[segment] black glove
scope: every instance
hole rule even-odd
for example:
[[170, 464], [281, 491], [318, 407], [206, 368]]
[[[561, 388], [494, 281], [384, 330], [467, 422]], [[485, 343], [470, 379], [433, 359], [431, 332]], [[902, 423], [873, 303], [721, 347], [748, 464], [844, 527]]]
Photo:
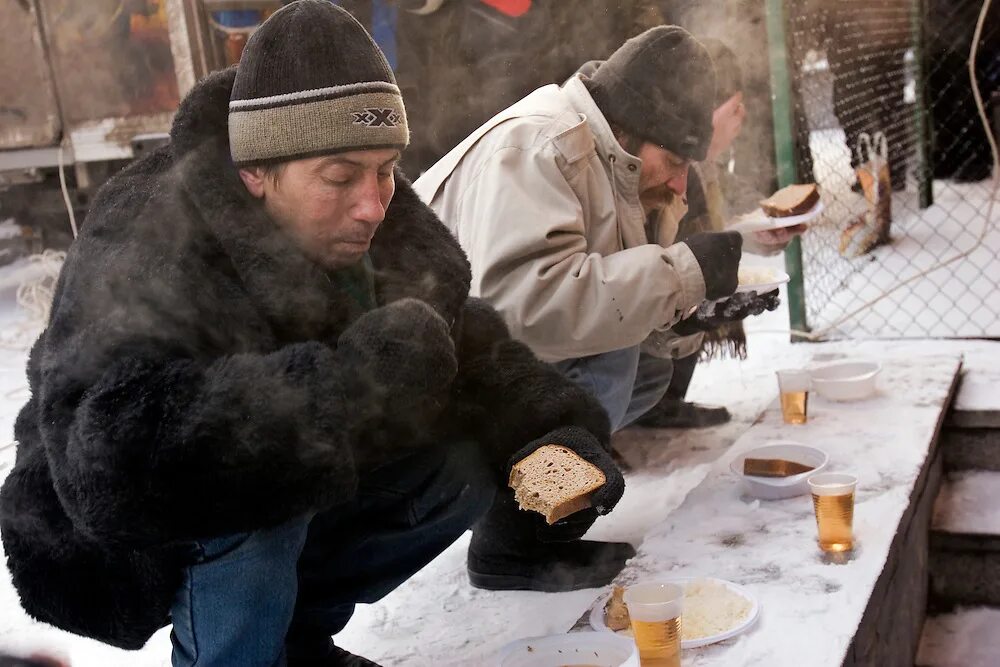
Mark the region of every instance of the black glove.
[[553, 431], [527, 445], [512, 456], [505, 471], [508, 478], [512, 467], [541, 447], [550, 444], [563, 445], [602, 471], [606, 478], [605, 484], [593, 491], [590, 497], [592, 506], [567, 517], [551, 525], [539, 525], [537, 532], [540, 540], [551, 542], [576, 540], [584, 535], [599, 515], [607, 514], [614, 508], [624, 493], [625, 483], [621, 472], [608, 451], [594, 436], [587, 431], [578, 427], [564, 427]]
[[693, 234], [684, 241], [695, 256], [701, 269], [706, 287], [706, 298], [711, 301], [733, 294], [738, 285], [738, 268], [742, 253], [743, 238], [737, 231]]
[[455, 347], [446, 322], [429, 305], [415, 299], [404, 299], [365, 313], [343, 333], [338, 342], [338, 349], [357, 370], [344, 389], [345, 397], [356, 402], [351, 426], [360, 429], [356, 457], [360, 467], [373, 467], [397, 458], [426, 440], [447, 399], [451, 384], [457, 373]]
[[714, 330], [725, 324], [736, 321], [740, 321], [749, 316], [755, 316], [767, 311], [773, 311], [780, 305], [779, 290], [774, 290], [759, 296], [756, 292], [740, 292], [723, 301], [715, 302], [703, 302], [694, 314], [673, 327], [673, 331], [684, 336], [702, 332]]

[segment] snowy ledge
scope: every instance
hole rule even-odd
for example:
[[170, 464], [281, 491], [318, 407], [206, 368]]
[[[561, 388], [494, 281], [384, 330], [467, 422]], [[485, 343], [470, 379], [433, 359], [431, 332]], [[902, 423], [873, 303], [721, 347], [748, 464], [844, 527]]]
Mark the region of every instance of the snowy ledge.
[[[803, 426], [785, 426], [775, 402], [712, 468], [706, 478], [647, 540], [619, 578], [621, 584], [652, 577], [713, 576], [742, 584], [760, 600], [762, 611], [759, 621], [746, 635], [705, 648], [685, 651], [684, 667], [707, 665], [830, 666], [865, 664], [913, 664], [925, 610], [927, 542], [930, 515], [942, 473], [937, 441], [946, 410], [953, 399], [962, 363], [959, 355], [917, 356], [894, 353], [891, 342], [879, 346], [884, 367], [877, 397], [861, 403], [839, 404], [810, 396], [810, 422]], [[826, 561], [816, 546], [816, 529], [809, 495], [781, 501], [761, 501], [742, 496], [738, 482], [727, 470], [732, 457], [750, 448], [778, 439], [789, 439], [825, 449], [831, 457], [829, 471], [851, 471], [859, 477], [855, 521], [857, 548], [850, 561], [841, 565]]]

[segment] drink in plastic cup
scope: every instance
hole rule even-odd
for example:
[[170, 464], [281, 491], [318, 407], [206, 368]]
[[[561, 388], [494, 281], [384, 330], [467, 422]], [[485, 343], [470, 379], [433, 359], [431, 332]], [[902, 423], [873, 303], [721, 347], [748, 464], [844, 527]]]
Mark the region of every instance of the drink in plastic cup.
[[800, 370], [780, 370], [776, 372], [778, 381], [783, 418], [785, 423], [799, 425], [807, 423], [808, 401], [811, 379], [808, 371]]
[[650, 582], [629, 586], [625, 591], [623, 598], [629, 613], [631, 625], [639, 652], [642, 667], [680, 667], [681, 643], [681, 619], [684, 591], [681, 586], [674, 584]]
[[854, 546], [853, 531], [853, 519], [855, 492], [857, 477], [847, 474], [823, 473], [811, 476], [808, 480], [811, 489], [818, 531], [819, 546], [823, 551], [838, 553], [852, 550]]

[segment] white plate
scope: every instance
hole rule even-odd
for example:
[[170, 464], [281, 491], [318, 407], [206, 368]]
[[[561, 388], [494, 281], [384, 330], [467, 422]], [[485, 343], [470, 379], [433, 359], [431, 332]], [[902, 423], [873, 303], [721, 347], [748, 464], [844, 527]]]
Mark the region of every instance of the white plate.
[[[746, 619], [729, 630], [720, 634], [689, 640], [682, 640], [682, 649], [688, 649], [701, 647], [729, 639], [745, 632], [756, 622], [760, 612], [760, 602], [746, 588], [726, 580], [708, 577], [687, 577], [683, 578], [662, 579], [657, 578], [658, 582], [677, 584], [683, 586], [695, 580], [707, 580], [723, 585], [751, 602], [752, 606]], [[592, 607], [589, 618], [590, 625], [595, 630], [603, 632], [614, 632], [606, 626], [604, 608], [612, 593], [607, 593], [599, 598]], [[624, 634], [623, 630], [617, 634]]]
[[739, 285], [736, 290], [737, 293], [755, 291], [760, 295], [772, 291], [780, 286], [789, 282], [790, 277], [787, 273], [773, 269], [774, 276], [773, 280], [767, 283]]
[[510, 643], [501, 649], [492, 664], [498, 667], [550, 667], [554, 665], [573, 664], [624, 667], [639, 667], [640, 663], [637, 649], [632, 639], [606, 632], [572, 632], [564, 634], [518, 640]]
[[755, 214], [751, 214], [728, 229], [744, 233], [778, 229], [808, 223], [818, 217], [824, 210], [823, 201], [819, 200], [810, 211], [800, 215], [776, 218], [766, 216], [762, 210], [758, 210]]

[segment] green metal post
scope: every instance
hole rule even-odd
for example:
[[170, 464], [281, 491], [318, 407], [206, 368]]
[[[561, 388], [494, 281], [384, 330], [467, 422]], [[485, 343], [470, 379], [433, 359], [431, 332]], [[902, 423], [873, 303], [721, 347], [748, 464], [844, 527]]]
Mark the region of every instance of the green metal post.
[[[766, 22], [768, 34], [776, 165], [779, 186], [783, 187], [797, 181], [794, 122], [793, 117], [788, 52], [785, 32], [786, 20], [784, 0], [766, 0]], [[806, 312], [801, 240], [797, 238], [785, 250], [786, 269], [791, 279], [788, 286], [790, 325], [793, 330], [808, 331]]]
[[933, 204], [933, 179], [932, 124], [929, 119], [931, 102], [928, 96], [928, 59], [925, 30], [926, 18], [926, 0], [912, 0], [910, 13], [913, 50], [914, 54], [913, 73], [915, 86], [914, 127], [917, 166], [915, 171], [919, 193], [919, 208], [927, 208]]

